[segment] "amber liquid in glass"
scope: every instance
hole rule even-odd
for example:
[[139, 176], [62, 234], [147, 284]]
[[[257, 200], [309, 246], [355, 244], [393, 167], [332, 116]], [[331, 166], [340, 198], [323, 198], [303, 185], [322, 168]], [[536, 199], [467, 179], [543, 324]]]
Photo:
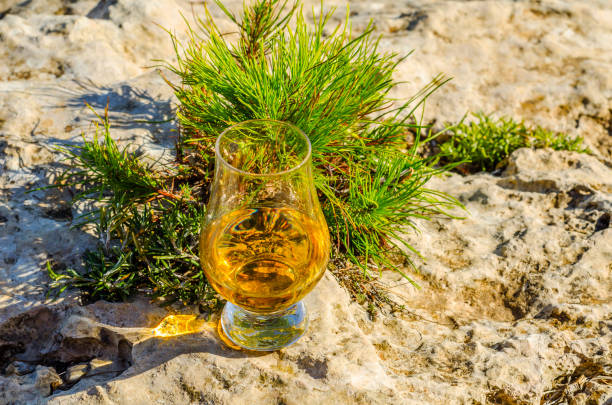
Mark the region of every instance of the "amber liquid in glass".
[[231, 302], [251, 312], [269, 313], [285, 309], [297, 302], [313, 288], [322, 276], [324, 272], [330, 246], [328, 231], [324, 221], [318, 221], [296, 210], [288, 208], [270, 208], [262, 207], [235, 211], [225, 215], [207, 226], [200, 240], [200, 247], [202, 267], [211, 285], [225, 298]]

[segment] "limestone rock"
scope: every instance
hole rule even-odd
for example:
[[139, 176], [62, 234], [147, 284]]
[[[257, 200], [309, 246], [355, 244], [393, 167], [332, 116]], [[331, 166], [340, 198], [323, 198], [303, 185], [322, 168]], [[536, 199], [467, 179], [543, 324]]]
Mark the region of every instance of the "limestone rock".
[[[612, 142], [609, 134], [612, 105], [612, 7], [607, 0], [505, 1], [351, 1], [354, 26], [358, 32], [373, 17], [383, 50], [415, 53], [401, 64], [395, 79], [406, 82], [392, 96], [404, 100], [441, 71], [455, 77], [427, 103], [426, 118], [440, 128], [445, 121], [457, 122], [468, 110], [510, 115], [547, 128], [585, 137], [594, 155], [524, 149], [510, 155], [506, 169], [496, 174], [453, 175], [431, 179], [429, 187], [450, 193], [466, 205], [463, 219], [440, 218], [418, 224], [422, 233], [403, 236], [427, 258], [414, 277], [423, 288], [415, 290], [396, 273], [385, 271], [379, 280], [406, 310], [383, 314], [372, 320], [328, 274], [307, 299], [311, 319], [308, 334], [293, 347], [261, 355], [230, 350], [217, 339], [214, 317], [202, 332], [171, 338], [154, 337], [151, 330], [170, 312], [141, 298], [125, 303], [96, 302], [82, 307], [73, 292], [52, 303], [45, 298], [48, 281], [43, 265], [79, 267], [82, 253], [97, 242], [89, 233], [69, 227], [82, 208], [69, 206], [69, 192], [37, 188], [50, 184], [62, 162], [57, 146], [79, 143], [82, 130], [90, 135], [92, 115], [85, 103], [100, 111], [108, 104], [114, 135], [118, 142], [153, 159], [170, 159], [175, 136], [173, 123], [149, 124], [145, 121], [165, 121], [172, 117], [174, 98], [157, 71], [146, 69], [154, 59], [173, 60], [171, 41], [155, 22], [182, 35], [187, 29], [179, 13], [204, 12], [186, 0], [52, 0], [0, 1], [0, 165], [0, 403], [28, 404], [275, 403], [451, 404], [476, 403], [527, 404], [566, 399], [568, 403], [609, 404], [612, 357], [612, 227]], [[232, 29], [220, 10], [210, 7], [222, 30]], [[304, 9], [319, 12], [320, 2], [307, 0]], [[240, 10], [242, 0], [224, 1], [230, 10]], [[322, 7], [344, 6], [344, 0], [329, 0]], [[183, 308], [184, 313], [198, 313], [196, 308]], [[345, 16], [339, 11], [332, 24]]]
[[[229, 403], [276, 403], [280, 401], [291, 403], [297, 398], [308, 403], [323, 403], [330, 400], [367, 403], [391, 403], [402, 400], [396, 395], [394, 381], [386, 374], [374, 349], [367, 341], [363, 333], [345, 309], [350, 305], [348, 295], [342, 290], [328, 274], [306, 301], [310, 312], [310, 327], [308, 335], [294, 345], [277, 353], [251, 355], [229, 349], [220, 342], [213, 326], [200, 333], [171, 338], [152, 337], [151, 328], [140, 328], [140, 336], [132, 335], [133, 347], [131, 353], [135, 363], [107, 388], [87, 389], [87, 378], [62, 395], [54, 397], [51, 403], [64, 404], [83, 402], [100, 403], [107, 401], [119, 404], [133, 402], [141, 398], [153, 401], [177, 403], [200, 402]], [[116, 328], [117, 333], [130, 333], [130, 328]]]
[[182, 26], [182, 20], [174, 1], [166, 0], [153, 2], [142, 0], [120, 1], [101, 1], [92, 7], [85, 16], [59, 10], [54, 14], [46, 10], [36, 15], [17, 8], [4, 16], [0, 25], [0, 34], [5, 45], [0, 54], [3, 59], [11, 58], [12, 63], [3, 65], [0, 69], [0, 80], [50, 80], [66, 76], [101, 85], [139, 75], [151, 61], [161, 54], [170, 55], [172, 51], [170, 37], [158, 26]]
[[63, 382], [54, 369], [51, 367], [38, 366], [33, 374], [34, 384], [35, 389], [44, 397], [48, 396], [52, 393], [54, 389], [60, 386]]
[[444, 2], [412, 2], [400, 7], [399, 2], [393, 14], [378, 12], [375, 18], [408, 23], [408, 27], [389, 34], [386, 44], [391, 49], [415, 48], [414, 58], [408, 58], [400, 68], [398, 79], [410, 81], [405, 90], [409, 95], [441, 71], [454, 79], [430, 99], [427, 106], [426, 119], [456, 122], [470, 111], [481, 111], [510, 116], [553, 130], [584, 136], [593, 149], [612, 158], [612, 145], [609, 134], [612, 106], [612, 78], [609, 73], [612, 66], [612, 29], [608, 21], [612, 20], [612, 9], [609, 2], [554, 1], [550, 2], [522, 1], [515, 2], [497, 1], [482, 1], [474, 2], [448, 1]]
[[34, 365], [19, 361], [14, 361], [8, 365], [5, 370], [5, 375], [16, 375], [20, 376], [23, 375], [28, 374], [34, 371], [36, 367]]
[[70, 384], [78, 382], [82, 378], [86, 375], [90, 368], [88, 364], [78, 364], [68, 368], [66, 371], [66, 382]]
[[[422, 235], [407, 237], [429, 260], [419, 266], [421, 276], [416, 278], [423, 288], [418, 292], [406, 287], [397, 275], [385, 274], [384, 279], [412, 313], [371, 329], [371, 340], [384, 356], [393, 360], [386, 364], [398, 373], [408, 373], [414, 385], [408, 389], [426, 397], [433, 403], [449, 402], [454, 398], [466, 403], [471, 400], [528, 403], [539, 400], [559, 376], [570, 375], [584, 364], [592, 361], [600, 365], [612, 365], [611, 336], [604, 330], [610, 326], [612, 279], [612, 228], [598, 219], [609, 215], [612, 196], [608, 189], [612, 171], [592, 157], [574, 153], [522, 149], [511, 155], [509, 168], [499, 176], [480, 174], [465, 177], [457, 175], [433, 179], [430, 186], [456, 195], [467, 207], [464, 220], [437, 220], [422, 224]], [[422, 335], [422, 343], [415, 351], [404, 347], [404, 336], [415, 333]], [[441, 371], [462, 381], [454, 391], [438, 381]], [[429, 384], [419, 384], [425, 374], [430, 376]]]

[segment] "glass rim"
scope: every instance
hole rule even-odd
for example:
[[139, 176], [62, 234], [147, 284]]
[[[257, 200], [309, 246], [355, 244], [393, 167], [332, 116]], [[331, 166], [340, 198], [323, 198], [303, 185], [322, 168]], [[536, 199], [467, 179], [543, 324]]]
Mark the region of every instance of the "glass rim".
[[[292, 123], [284, 121], [269, 119], [252, 119], [239, 122], [232, 125], [223, 130], [219, 135], [215, 143], [215, 158], [226, 166], [232, 170], [244, 175], [251, 177], [260, 177], [262, 178], [280, 176], [288, 174], [298, 170], [304, 166], [310, 159], [312, 149], [310, 139], [302, 130]], [[244, 124], [255, 123], [259, 122], [264, 123], [275, 123], [289, 127], [294, 130], [306, 141], [307, 149], [305, 157], [296, 165], [289, 169], [277, 172], [264, 174], [245, 171], [238, 168], [229, 163], [219, 152], [221, 139], [229, 132]]]

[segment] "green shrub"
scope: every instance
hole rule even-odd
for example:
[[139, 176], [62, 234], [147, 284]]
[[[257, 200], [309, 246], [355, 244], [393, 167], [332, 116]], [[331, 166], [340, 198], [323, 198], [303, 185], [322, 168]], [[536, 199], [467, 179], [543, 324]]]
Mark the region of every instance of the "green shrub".
[[[192, 31], [188, 41], [181, 45], [173, 35], [178, 62], [167, 67], [179, 77], [179, 83], [170, 83], [180, 103], [177, 115], [180, 131], [174, 166], [160, 168], [148, 166], [139, 157], [118, 149], [110, 137], [108, 120], [101, 117], [104, 140], [85, 141], [84, 146], [68, 151], [70, 167], [62, 179], [83, 189], [78, 198], [96, 201], [101, 208], [85, 217], [85, 221], [96, 223], [98, 234], [103, 242], [100, 253], [86, 256], [87, 274], [49, 272], [58, 290], [75, 284], [96, 297], [115, 299], [137, 291], [186, 302], [216, 303], [197, 262], [197, 234], [214, 168], [214, 141], [222, 130], [235, 123], [249, 119], [266, 118], [291, 122], [303, 130], [311, 139], [315, 182], [332, 237], [335, 259], [344, 257], [360, 268], [366, 279], [370, 269], [392, 268], [401, 272], [389, 257], [390, 250], [400, 251], [409, 261], [418, 252], [401, 238], [401, 232], [416, 227], [414, 219], [427, 219], [435, 215], [448, 215], [447, 210], [460, 205], [454, 198], [424, 186], [431, 177], [453, 166], [438, 167], [436, 157], [423, 158], [416, 152], [429, 134], [428, 129], [416, 123], [415, 112], [445, 80], [439, 76], [404, 104], [394, 108], [387, 94], [396, 85], [391, 76], [401, 59], [392, 54], [380, 54], [371, 26], [361, 35], [352, 35], [349, 20], [328, 32], [326, 25], [332, 14], [326, 14], [314, 19], [312, 29], [295, 5], [287, 10], [279, 0], [259, 0], [238, 19], [218, 4], [236, 24], [237, 42], [230, 42], [208, 14]], [[335, 266], [337, 276], [347, 266]]]
[[451, 136], [444, 142], [440, 144], [440, 152], [448, 162], [468, 162], [471, 169], [489, 171], [504, 164], [506, 158], [515, 150], [523, 147], [542, 148], [551, 148], [555, 150], [566, 150], [582, 152], [589, 152], [582, 144], [583, 140], [579, 137], [572, 138], [565, 134], [548, 131], [539, 127], [531, 128], [510, 118], [500, 118], [496, 120], [485, 114], [473, 114], [476, 120], [466, 124], [463, 119], [458, 125], [452, 126], [449, 130]]

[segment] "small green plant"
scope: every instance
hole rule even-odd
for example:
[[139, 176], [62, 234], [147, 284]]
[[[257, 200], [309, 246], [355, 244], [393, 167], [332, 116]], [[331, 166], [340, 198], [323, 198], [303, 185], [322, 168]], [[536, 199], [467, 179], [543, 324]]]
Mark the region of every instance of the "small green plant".
[[[183, 169], [179, 166], [157, 168], [126, 148], [120, 149], [110, 135], [107, 106], [104, 117], [98, 115], [99, 122], [95, 122], [95, 132], [92, 140], [83, 139], [83, 145], [61, 149], [68, 159], [69, 167], [58, 179], [57, 184], [78, 189], [72, 203], [83, 201], [94, 207], [79, 218], [79, 225], [93, 224], [99, 243], [95, 250], [86, 252], [83, 258], [86, 271], [83, 275], [70, 268], [62, 273], [54, 271], [48, 262], [47, 271], [52, 280], [51, 288], [58, 294], [70, 287], [81, 288], [89, 299], [126, 299], [129, 295], [140, 292], [159, 297], [167, 297], [169, 302], [180, 300], [185, 303], [201, 301], [207, 307], [216, 308], [216, 295], [198, 268], [197, 245], [200, 224], [205, 210], [190, 195], [189, 179], [183, 178]], [[180, 190], [175, 190], [174, 183], [180, 186]]]
[[[214, 296], [199, 267], [197, 256], [197, 236], [214, 168], [214, 141], [222, 130], [235, 123], [250, 119], [265, 118], [291, 122], [303, 130], [311, 139], [315, 182], [334, 244], [335, 258], [347, 258], [367, 278], [371, 269], [393, 268], [409, 278], [390, 258], [390, 251], [400, 252], [410, 261], [418, 252], [400, 237], [404, 230], [416, 227], [415, 220], [448, 214], [448, 210], [461, 205], [455, 198], [424, 186], [431, 177], [450, 169], [453, 165], [439, 167], [437, 157], [421, 157], [417, 152], [422, 144], [433, 137], [428, 129], [418, 124], [415, 115], [428, 96], [446, 81], [438, 76], [418, 94], [397, 107], [387, 95], [395, 85], [391, 73], [402, 59], [393, 54], [380, 54], [371, 26], [361, 35], [352, 35], [349, 20], [328, 32], [327, 23], [332, 14], [324, 14], [314, 19], [311, 29], [296, 4], [289, 8], [278, 0], [260, 0], [245, 9], [241, 20], [217, 3], [237, 26], [236, 42], [232, 42], [217, 27], [209, 13], [192, 29], [190, 39], [183, 45], [173, 36], [178, 62], [166, 67], [178, 76], [179, 83], [170, 83], [180, 103], [177, 115], [180, 131], [174, 164], [163, 168], [146, 165], [141, 158], [118, 148], [110, 137], [108, 119], [100, 117], [104, 139], [84, 140], [84, 146], [67, 150], [70, 169], [64, 174], [63, 182], [82, 188], [77, 198], [95, 202], [99, 208], [83, 218], [97, 225], [97, 233], [103, 242], [99, 251], [86, 255], [87, 274], [49, 272], [54, 281], [52, 286], [59, 289], [72, 285], [84, 288], [97, 297], [121, 298], [136, 290], [171, 299], [215, 303]], [[342, 277], [343, 266], [334, 266], [338, 280], [355, 280], [355, 277]], [[362, 296], [375, 297], [383, 295], [369, 292]], [[369, 291], [360, 287], [357, 294]]]
[[479, 113], [473, 114], [476, 120], [466, 124], [463, 119], [458, 125], [450, 127], [449, 131], [451, 135], [449, 139], [440, 145], [440, 152], [448, 162], [468, 162], [471, 169], [478, 170], [493, 170], [503, 163], [508, 156], [515, 150], [523, 147], [542, 148], [551, 148], [555, 150], [566, 150], [582, 152], [588, 151], [582, 144], [582, 137], [571, 138], [565, 134], [551, 132], [540, 127], [532, 128], [528, 127], [522, 122], [517, 122], [510, 118], [500, 118], [496, 120], [485, 114]]

